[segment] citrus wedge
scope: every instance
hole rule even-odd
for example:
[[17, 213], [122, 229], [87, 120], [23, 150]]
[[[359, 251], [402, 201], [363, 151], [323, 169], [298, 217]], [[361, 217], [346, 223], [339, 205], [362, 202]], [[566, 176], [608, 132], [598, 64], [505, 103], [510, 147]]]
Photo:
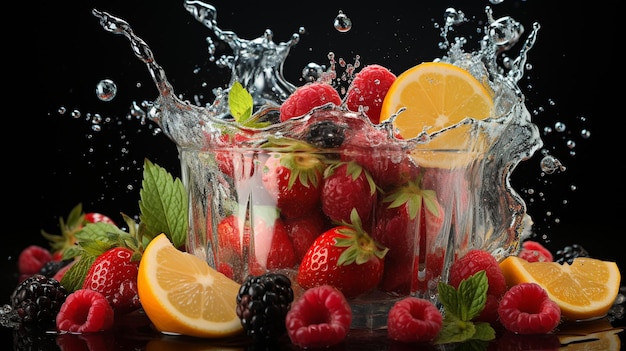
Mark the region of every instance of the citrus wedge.
[[149, 243], [141, 258], [138, 274], [138, 294], [144, 311], [157, 330], [166, 333], [173, 333], [206, 338], [218, 338], [239, 334], [243, 330], [240, 320], [236, 314], [236, 296], [241, 285], [212, 268], [203, 260], [191, 254], [176, 249], [164, 234], [160, 234]]
[[[492, 114], [493, 100], [491, 90], [466, 70], [449, 63], [441, 62], [426, 62], [417, 65], [399, 75], [389, 89], [382, 104], [381, 121], [388, 119], [403, 108], [394, 121], [394, 125], [404, 139], [414, 138], [425, 130], [430, 134], [454, 125], [469, 117], [480, 120], [488, 118]], [[414, 156], [420, 165], [431, 167], [452, 168], [468, 163], [475, 155], [474, 138], [470, 137], [470, 125], [464, 125], [436, 136], [430, 142], [419, 147]]]
[[572, 264], [561, 264], [554, 262], [529, 262], [516, 256], [509, 256], [500, 263], [504, 275], [508, 286], [514, 285], [526, 282], [533, 282], [542, 286], [547, 292], [550, 298], [560, 306], [562, 318], [569, 320], [585, 320], [602, 317], [608, 312], [618, 295], [621, 277], [619, 270], [615, 262], [607, 261], [584, 257], [580, 257], [573, 260]]

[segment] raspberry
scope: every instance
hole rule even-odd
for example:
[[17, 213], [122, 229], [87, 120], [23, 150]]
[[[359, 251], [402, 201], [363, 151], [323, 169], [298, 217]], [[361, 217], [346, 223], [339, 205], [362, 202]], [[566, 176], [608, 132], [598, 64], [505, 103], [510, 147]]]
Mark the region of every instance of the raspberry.
[[553, 257], [550, 251], [537, 241], [527, 240], [522, 243], [522, 248], [518, 254], [518, 257], [522, 258], [529, 262], [553, 262]]
[[466, 255], [456, 261], [451, 265], [449, 279], [448, 283], [457, 289], [461, 281], [482, 270], [486, 270], [489, 286], [487, 293], [499, 297], [503, 295], [507, 288], [505, 278], [497, 261], [489, 252], [483, 250], [475, 249], [469, 251]]
[[546, 291], [539, 285], [535, 283], [522, 283], [514, 286], [505, 293], [499, 304], [498, 311], [499, 318], [503, 326], [508, 330], [515, 333], [524, 334], [544, 334], [552, 332], [560, 323], [561, 313], [559, 306], [549, 298]]
[[499, 305], [500, 296], [496, 296], [491, 294], [487, 294], [485, 306], [479, 315], [474, 319], [477, 321], [485, 322], [489, 323], [494, 326], [498, 320], [498, 314], [497, 310]]
[[307, 84], [296, 89], [283, 103], [280, 108], [280, 122], [285, 121], [292, 118], [304, 115], [312, 109], [329, 103], [332, 103], [338, 106], [341, 104], [341, 98], [336, 90], [330, 85], [326, 83], [315, 82]]
[[87, 289], [79, 289], [68, 295], [66, 300], [61, 307], [56, 319], [57, 330], [70, 332], [81, 333], [104, 331], [111, 329], [114, 321], [114, 311], [104, 295], [96, 291]]
[[349, 110], [357, 112], [361, 107], [363, 111], [374, 124], [378, 124], [380, 120], [381, 107], [386, 94], [392, 84], [395, 80], [396, 76], [383, 66], [373, 64], [364, 67], [355, 77], [350, 86], [346, 95], [346, 105]]
[[285, 317], [290, 307], [294, 297], [290, 279], [286, 275], [275, 273], [268, 273], [258, 276], [249, 276], [240, 288], [237, 297], [237, 303], [236, 312], [247, 335], [251, 337], [256, 341], [270, 341], [278, 338], [285, 334]]
[[407, 297], [395, 303], [389, 311], [387, 326], [388, 332], [388, 337], [394, 340], [404, 342], [429, 342], [435, 339], [441, 330], [443, 322], [442, 314], [436, 306], [427, 300], [414, 297]]
[[31, 245], [22, 250], [18, 258], [18, 270], [20, 274], [29, 276], [38, 273], [44, 265], [48, 262], [52, 260], [52, 255], [49, 250], [37, 245]]
[[292, 306], [286, 317], [286, 325], [288, 336], [293, 344], [302, 348], [329, 347], [341, 343], [347, 336], [352, 320], [352, 311], [344, 295], [337, 289], [329, 285], [323, 285], [307, 289]]

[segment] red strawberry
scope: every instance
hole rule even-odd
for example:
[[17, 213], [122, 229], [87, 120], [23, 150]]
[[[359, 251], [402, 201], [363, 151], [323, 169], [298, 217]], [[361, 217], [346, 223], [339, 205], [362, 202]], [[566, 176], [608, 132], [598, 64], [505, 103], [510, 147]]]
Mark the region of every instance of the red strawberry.
[[553, 256], [550, 251], [538, 242], [531, 240], [527, 240], [522, 243], [522, 248], [518, 254], [518, 257], [522, 258], [529, 262], [553, 262]]
[[434, 191], [421, 188], [418, 180], [408, 182], [404, 185], [397, 188], [388, 193], [379, 205], [372, 235], [375, 240], [388, 248], [390, 252], [385, 261], [385, 274], [380, 288], [386, 291], [392, 291], [407, 294], [411, 286], [412, 275], [406, 273], [419, 256], [416, 251], [417, 245], [424, 249], [434, 247], [434, 241], [443, 223], [443, 209], [439, 204]]
[[224, 144], [223, 149], [218, 148], [215, 152], [215, 156], [220, 171], [227, 176], [232, 178], [239, 179], [246, 177], [252, 176], [254, 172], [254, 163], [251, 154], [246, 154], [232, 150], [236, 149], [249, 140], [248, 136], [238, 133], [233, 135], [223, 134], [220, 137], [220, 142]]
[[86, 213], [84, 219], [87, 223], [100, 223], [98, 222], [113, 224], [115, 225], [115, 222], [109, 217], [100, 213], [94, 212], [89, 212], [91, 213]]
[[82, 288], [97, 291], [104, 295], [112, 306], [116, 313], [126, 313], [141, 307], [137, 292], [137, 279], [139, 260], [133, 259], [134, 251], [124, 247], [115, 247], [106, 251], [98, 257], [90, 267], [86, 275]]
[[280, 122], [285, 121], [291, 118], [302, 116], [314, 108], [330, 103], [339, 106], [341, 103], [341, 98], [337, 90], [329, 84], [326, 83], [314, 82], [313, 83], [309, 83], [298, 88], [284, 101], [280, 108]]
[[347, 108], [353, 111], [357, 111], [362, 110], [374, 124], [378, 124], [380, 120], [381, 107], [386, 94], [392, 84], [397, 77], [386, 68], [377, 64], [373, 64], [364, 67], [357, 73], [348, 90], [346, 96], [346, 104]]
[[343, 293], [348, 299], [370, 291], [378, 285], [382, 277], [384, 266], [384, 257], [388, 250], [377, 243], [362, 229], [362, 225], [356, 210], [352, 210], [351, 223], [335, 227], [321, 234], [311, 246], [302, 259], [297, 276], [297, 283], [305, 289], [327, 284], [332, 285]]
[[377, 189], [370, 174], [358, 164], [354, 161], [337, 163], [327, 168], [324, 174], [324, 182], [321, 195], [322, 209], [325, 214], [332, 220], [338, 222], [346, 222], [350, 220], [351, 213], [353, 209], [358, 213], [359, 217], [363, 223], [369, 223], [371, 215], [377, 196]]
[[390, 187], [397, 186], [402, 184], [411, 179], [415, 179], [418, 174], [419, 169], [408, 152], [396, 144], [384, 143], [388, 138], [387, 131], [376, 129], [361, 133], [353, 133], [348, 135], [342, 146], [341, 160], [348, 161], [352, 160], [357, 162], [370, 173], [377, 185], [385, 190]]
[[269, 148], [278, 148], [283, 151], [271, 154], [265, 162], [262, 173], [262, 180], [263, 184], [275, 201], [276, 205], [280, 210], [281, 215], [285, 217], [301, 217], [311, 212], [319, 203], [323, 180], [322, 176], [325, 165], [321, 156], [315, 153], [313, 148], [309, 145], [292, 139], [281, 138], [271, 140], [263, 146]]
[[[286, 229], [281, 218], [275, 215], [272, 208], [261, 206], [253, 207], [254, 215], [254, 225], [252, 230], [254, 239], [254, 255], [250, 270], [251, 274], [258, 275], [265, 273], [265, 270], [273, 270], [294, 267], [297, 263], [296, 254]], [[260, 272], [256, 270], [260, 268]]]
[[237, 259], [242, 257], [244, 248], [250, 247], [250, 229], [249, 224], [247, 224], [236, 215], [229, 215], [220, 221], [217, 226], [217, 232], [218, 244], [220, 248], [224, 253], [223, 259], [227, 259], [228, 254], [235, 254]]
[[306, 216], [298, 218], [284, 218], [284, 225], [291, 240], [296, 254], [297, 260], [300, 261], [308, 249], [318, 236], [324, 232], [326, 227], [326, 220], [323, 214], [318, 211], [316, 211]]

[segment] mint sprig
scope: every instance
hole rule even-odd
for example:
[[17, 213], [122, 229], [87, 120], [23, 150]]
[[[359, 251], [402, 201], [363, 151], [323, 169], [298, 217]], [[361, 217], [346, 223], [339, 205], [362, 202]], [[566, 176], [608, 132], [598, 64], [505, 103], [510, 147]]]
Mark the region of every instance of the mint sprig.
[[187, 194], [180, 178], [175, 178], [163, 168], [146, 159], [144, 163], [143, 178], [139, 204], [140, 212], [140, 223], [136, 223], [134, 219], [124, 214], [122, 216], [128, 228], [128, 233], [113, 224], [100, 222], [87, 224], [74, 234], [77, 244], [64, 250], [64, 259], [80, 257], [76, 262], [63, 276], [61, 283], [70, 293], [81, 288], [88, 270], [99, 255], [114, 247], [126, 247], [134, 251], [133, 260], [140, 260], [143, 251], [151, 239], [164, 232], [176, 248], [184, 245], [186, 240], [188, 227], [188, 207]]
[[438, 285], [439, 300], [443, 304], [444, 312], [443, 326], [435, 342], [437, 344], [466, 342], [467, 341], [487, 341], [495, 339], [495, 331], [489, 323], [471, 321], [481, 313], [485, 306], [486, 302], [488, 286], [488, 279], [484, 270], [482, 270], [462, 281], [457, 289], [447, 283], [441, 282]]

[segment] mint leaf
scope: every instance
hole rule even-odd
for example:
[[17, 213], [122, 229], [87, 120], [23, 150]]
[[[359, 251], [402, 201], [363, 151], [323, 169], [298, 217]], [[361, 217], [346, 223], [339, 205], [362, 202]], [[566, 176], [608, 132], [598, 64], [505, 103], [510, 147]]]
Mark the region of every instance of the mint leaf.
[[229, 91], [228, 99], [230, 112], [237, 123], [245, 127], [258, 128], [262, 128], [270, 125], [270, 122], [261, 122], [252, 116], [254, 103], [253, 98], [250, 94], [238, 81], [234, 82]]
[[488, 287], [488, 279], [484, 270], [482, 270], [462, 281], [457, 289], [450, 285], [443, 282], [438, 283], [438, 295], [444, 309], [444, 319], [442, 329], [435, 343], [440, 344], [454, 342], [463, 342], [469, 340], [491, 340], [495, 339], [495, 332], [490, 324], [482, 322], [475, 323], [471, 321], [480, 314], [485, 307]]
[[456, 314], [462, 319], [468, 321], [479, 315], [485, 306], [488, 287], [488, 279], [484, 270], [481, 270], [460, 283], [457, 291], [459, 299], [459, 306], [461, 310], [461, 314]]
[[141, 236], [146, 236], [151, 239], [164, 232], [172, 242], [175, 247], [180, 247], [185, 243], [188, 229], [188, 207], [187, 194], [182, 182], [179, 178], [174, 179], [171, 174], [161, 167], [146, 159], [144, 163], [144, 168], [142, 184], [140, 195], [139, 207], [141, 212], [140, 217], [143, 232]]

